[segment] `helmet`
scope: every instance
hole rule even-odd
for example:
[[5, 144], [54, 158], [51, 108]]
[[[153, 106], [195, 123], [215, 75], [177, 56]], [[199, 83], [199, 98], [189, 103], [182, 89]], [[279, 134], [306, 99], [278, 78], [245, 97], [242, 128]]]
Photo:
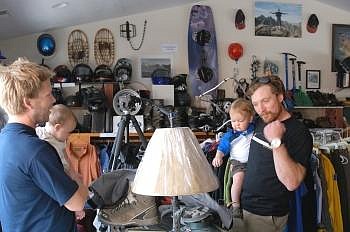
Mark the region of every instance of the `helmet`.
[[318, 16], [317, 18], [316, 14], [311, 14], [308, 20], [307, 25], [307, 31], [310, 33], [315, 33], [317, 30], [319, 23]]
[[152, 83], [155, 85], [166, 85], [170, 84], [171, 80], [170, 79], [170, 74], [168, 69], [160, 68], [158, 68], [154, 70], [151, 75], [152, 79]]
[[178, 75], [177, 75], [172, 78], [172, 82], [174, 86], [175, 91], [186, 91], [187, 89], [187, 74], [180, 74]]
[[238, 61], [238, 60], [243, 54], [243, 46], [242, 48], [241, 44], [237, 43], [231, 43], [228, 48], [228, 53], [231, 59], [236, 60], [234, 61]]
[[245, 16], [242, 10], [240, 9], [236, 12], [235, 19], [235, 25], [236, 29], [240, 30], [245, 28]]
[[70, 95], [66, 97], [64, 101], [65, 101], [65, 105], [69, 107], [80, 107], [81, 105], [81, 101], [78, 93], [74, 94], [76, 95]]
[[105, 96], [102, 90], [97, 88], [93, 86], [89, 86], [91, 87], [82, 88], [81, 90], [81, 94], [84, 107], [85, 106], [87, 106], [89, 111], [100, 111], [105, 109]]
[[104, 64], [103, 64], [96, 66], [94, 73], [94, 79], [95, 81], [108, 82], [113, 82], [113, 73], [110, 67]]
[[52, 80], [53, 82], [57, 83], [57, 82], [61, 83], [72, 82], [72, 74], [68, 67], [65, 65], [59, 65], [53, 70], [55, 74], [55, 75]]
[[55, 104], [64, 104], [65, 102], [63, 98], [63, 96], [62, 89], [60, 88], [52, 88], [52, 94], [54, 97], [56, 101]]
[[38, 37], [37, 42], [37, 47], [40, 54], [44, 56], [52, 56], [55, 51], [55, 45], [56, 47], [55, 41], [52, 35], [48, 34], [42, 34]]
[[89, 82], [91, 81], [93, 76], [93, 72], [89, 65], [81, 63], [75, 66], [72, 72], [73, 77], [76, 81], [81, 82]]
[[114, 68], [114, 70], [113, 72], [115, 81], [120, 82], [129, 82], [131, 78], [132, 72], [132, 68], [131, 61], [128, 59], [126, 58], [122, 58], [118, 60]]

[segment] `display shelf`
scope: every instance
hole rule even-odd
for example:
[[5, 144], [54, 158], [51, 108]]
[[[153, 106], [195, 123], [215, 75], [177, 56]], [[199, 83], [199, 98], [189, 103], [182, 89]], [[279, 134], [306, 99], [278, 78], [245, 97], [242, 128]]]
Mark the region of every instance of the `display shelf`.
[[344, 107], [342, 106], [297, 106], [292, 110], [295, 111], [300, 112], [305, 119], [310, 119], [314, 120], [319, 117], [327, 117], [331, 123], [332, 127], [339, 128], [343, 128], [345, 127], [343, 111]]
[[[81, 140], [93, 143], [97, 143], [102, 142], [100, 143], [114, 141], [114, 139], [116, 135], [116, 133], [73, 133], [69, 136], [68, 140], [77, 140], [81, 139]], [[194, 134], [197, 138], [199, 142], [203, 141], [209, 138], [215, 138], [215, 133], [211, 132], [193, 132]], [[139, 137], [137, 133], [129, 133], [129, 141], [132, 142], [139, 142]], [[148, 140], [152, 137], [153, 133], [154, 132], [146, 132], [144, 133], [143, 133], [146, 139]]]

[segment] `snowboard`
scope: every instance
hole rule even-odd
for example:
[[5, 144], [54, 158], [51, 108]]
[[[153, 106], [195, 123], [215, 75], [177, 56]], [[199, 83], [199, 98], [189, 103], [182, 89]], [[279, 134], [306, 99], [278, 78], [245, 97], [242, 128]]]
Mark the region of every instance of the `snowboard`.
[[[189, 81], [190, 83], [192, 96], [198, 96], [214, 87], [218, 84], [218, 69], [217, 46], [215, 28], [212, 11], [210, 7], [205, 5], [195, 5], [191, 8], [188, 31], [188, 52], [189, 74]], [[217, 90], [207, 93], [211, 95], [215, 98]]]

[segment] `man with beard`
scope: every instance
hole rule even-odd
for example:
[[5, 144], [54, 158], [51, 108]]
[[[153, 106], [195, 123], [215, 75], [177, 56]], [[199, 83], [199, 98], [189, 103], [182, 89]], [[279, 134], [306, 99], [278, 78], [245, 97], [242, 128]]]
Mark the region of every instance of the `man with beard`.
[[74, 211], [82, 210], [86, 201], [88, 192], [87, 187], [81, 184], [78, 177], [70, 178], [63, 170], [63, 166], [54, 147], [37, 137], [35, 130], [36, 125], [48, 121], [49, 111], [55, 101], [51, 91], [50, 79], [52, 72], [45, 67], [20, 58], [9, 66], [0, 68], [0, 106], [7, 112], [9, 119], [5, 127], [0, 132], [0, 220], [4, 231], [31, 231], [70, 232], [76, 230]]
[[243, 189], [241, 197], [241, 203], [243, 210], [243, 227], [238, 231], [245, 231], [249, 232], [262, 231], [276, 232], [284, 231], [287, 222], [289, 211], [289, 201], [293, 193], [292, 191], [296, 190], [303, 180], [306, 174], [306, 168], [311, 155], [313, 146], [312, 137], [307, 128], [287, 111], [283, 104], [285, 90], [282, 82], [279, 77], [273, 76], [258, 78], [251, 83], [248, 92], [255, 110], [258, 115], [256, 122], [255, 133], [251, 142], [247, 167], [246, 175], [244, 179]]

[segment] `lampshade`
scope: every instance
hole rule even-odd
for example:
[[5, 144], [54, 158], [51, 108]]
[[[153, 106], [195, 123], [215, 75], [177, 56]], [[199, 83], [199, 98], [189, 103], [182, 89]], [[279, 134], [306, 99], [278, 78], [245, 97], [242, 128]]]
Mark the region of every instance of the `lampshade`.
[[188, 127], [178, 127], [176, 128], [164, 128], [156, 129], [147, 146], [145, 153], [137, 170], [132, 191], [137, 194], [152, 196], [170, 196], [189, 195], [213, 191], [218, 188], [218, 179], [214, 174], [211, 167], [206, 158], [195, 136]]

